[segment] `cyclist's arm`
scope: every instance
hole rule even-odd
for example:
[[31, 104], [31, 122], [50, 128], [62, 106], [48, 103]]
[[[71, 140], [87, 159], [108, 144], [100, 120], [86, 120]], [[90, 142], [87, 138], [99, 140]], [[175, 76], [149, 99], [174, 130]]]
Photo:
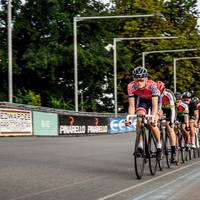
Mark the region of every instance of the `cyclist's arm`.
[[152, 96], [152, 115], [156, 116], [155, 115], [157, 114], [158, 110], [158, 96]]
[[197, 125], [199, 118], [199, 110], [195, 110], [194, 112], [195, 118], [195, 124], [197, 127]]
[[135, 114], [135, 98], [133, 97], [129, 97], [129, 101], [128, 114]]

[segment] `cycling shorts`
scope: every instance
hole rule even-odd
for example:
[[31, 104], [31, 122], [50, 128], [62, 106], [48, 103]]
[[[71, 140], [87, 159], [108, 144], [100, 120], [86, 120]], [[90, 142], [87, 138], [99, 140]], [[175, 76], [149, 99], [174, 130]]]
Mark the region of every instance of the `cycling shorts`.
[[[136, 106], [137, 110], [137, 111], [142, 110], [146, 113], [148, 113], [149, 108], [151, 111], [152, 109], [152, 100], [149, 100], [138, 97], [137, 100]], [[161, 110], [161, 98], [162, 97], [158, 96], [158, 114], [160, 114]]]
[[163, 113], [166, 117], [166, 121], [169, 122], [174, 123], [175, 121], [175, 112], [174, 112], [170, 109], [162, 109], [163, 111]]
[[184, 116], [177, 116], [177, 120], [182, 124], [186, 124], [184, 118]]

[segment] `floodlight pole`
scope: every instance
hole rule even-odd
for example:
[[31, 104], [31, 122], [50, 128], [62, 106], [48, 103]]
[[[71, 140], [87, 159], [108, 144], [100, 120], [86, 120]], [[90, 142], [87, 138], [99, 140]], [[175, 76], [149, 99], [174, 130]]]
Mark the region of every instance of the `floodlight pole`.
[[174, 77], [174, 93], [178, 92], [177, 91], [176, 82], [176, 62], [180, 60], [189, 60], [196, 59], [200, 59], [200, 57], [181, 57], [179, 58], [175, 58], [173, 59], [173, 63]]
[[7, 4], [8, 13], [8, 17], [7, 15], [8, 19], [7, 18], [8, 22], [8, 26], [7, 28], [8, 34], [8, 92], [9, 102], [12, 103], [13, 101], [13, 80], [12, 59], [12, 15], [11, 4], [12, 0], [8, 0], [8, 6]]
[[74, 87], [75, 105], [75, 111], [78, 112], [78, 61], [77, 44], [77, 22], [85, 20], [89, 20], [104, 19], [117, 19], [132, 18], [136, 18], [153, 17], [157, 17], [155, 16], [162, 17], [163, 19], [163, 15], [160, 13], [152, 13], [154, 14], [140, 15], [134, 15], [116, 16], [101, 16], [83, 17], [74, 17], [73, 20], [73, 25], [74, 43]]
[[149, 54], [161, 53], [165, 53], [178, 52], [193, 51], [195, 51], [200, 50], [199, 46], [198, 48], [186, 49], [175, 49], [171, 50], [173, 49], [169, 50], [165, 50], [155, 51], [142, 52], [142, 66], [145, 67], [145, 56]]
[[117, 89], [117, 42], [125, 41], [136, 40], [155, 40], [172, 39], [178, 39], [183, 37], [181, 36], [172, 36], [170, 37], [165, 36], [161, 37], [138, 37], [122, 38], [114, 38], [113, 41], [113, 55], [114, 61], [113, 59], [114, 67], [114, 96], [115, 112], [115, 117], [117, 117], [118, 111], [118, 106]]

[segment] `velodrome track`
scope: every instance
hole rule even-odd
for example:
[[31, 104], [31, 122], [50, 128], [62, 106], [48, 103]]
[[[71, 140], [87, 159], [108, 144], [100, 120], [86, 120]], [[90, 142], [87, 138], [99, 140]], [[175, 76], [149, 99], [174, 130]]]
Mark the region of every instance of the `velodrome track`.
[[141, 180], [137, 180], [134, 174], [132, 152], [134, 140], [134, 133], [127, 134], [73, 137], [18, 137], [0, 138], [0, 200], [103, 200], [107, 199], [118, 200], [138, 200], [142, 199], [147, 200], [162, 200], [166, 199], [171, 200], [179, 199], [186, 200], [200, 200], [200, 159], [196, 159], [185, 164], [181, 164], [157, 173], [156, 176], [151, 176], [148, 170], [148, 165], [144, 176]]

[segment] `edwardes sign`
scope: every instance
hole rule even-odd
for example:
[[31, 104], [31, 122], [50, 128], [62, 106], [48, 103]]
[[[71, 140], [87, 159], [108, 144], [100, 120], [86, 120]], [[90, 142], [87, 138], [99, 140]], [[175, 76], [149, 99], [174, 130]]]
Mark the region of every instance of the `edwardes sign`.
[[6, 135], [4, 136], [13, 135], [32, 135], [32, 118], [31, 111], [14, 109], [0, 109], [0, 135]]

